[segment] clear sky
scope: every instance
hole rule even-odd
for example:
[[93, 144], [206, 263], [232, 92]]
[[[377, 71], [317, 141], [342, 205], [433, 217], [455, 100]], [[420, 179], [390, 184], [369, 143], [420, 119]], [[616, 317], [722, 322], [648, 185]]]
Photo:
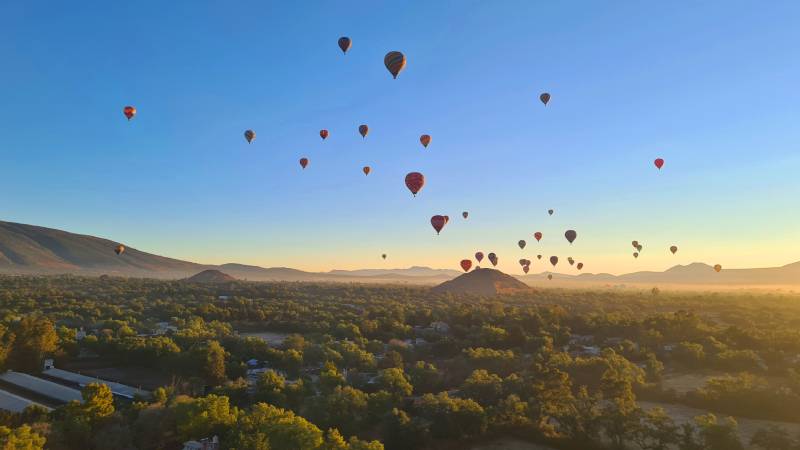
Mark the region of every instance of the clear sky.
[[[699, 261], [731, 267], [775, 266], [800, 260], [800, 1], [615, 2], [475, 1], [206, 1], [64, 2], [29, 0], [0, 2], [0, 218], [106, 237], [145, 251], [205, 263], [236, 262], [314, 270], [421, 265], [452, 268], [478, 250], [499, 254], [501, 270], [519, 272], [518, 258], [534, 259], [533, 273], [546, 269], [535, 254], [571, 256], [587, 265], [584, 271], [619, 273]], [[384, 54], [398, 49], [408, 56], [407, 69], [394, 81], [383, 65]], [[415, 199], [403, 185], [408, 171], [423, 171], [428, 183]], [[438, 237], [428, 219], [439, 212], [452, 220]], [[350, 53], [342, 56], [336, 40], [345, 34], [354, 40]], [[126, 104], [136, 105], [139, 114], [129, 124], [121, 113]], [[568, 227], [578, 231], [578, 240], [570, 247], [562, 235]], [[631, 256], [633, 238], [646, 246], [638, 261]], [[258, 135], [250, 146], [241, 133], [251, 127]], [[417, 140], [423, 132], [434, 136], [427, 150]], [[364, 141], [356, 130], [364, 122], [372, 129]], [[544, 90], [553, 95], [547, 108], [537, 98]], [[304, 172], [296, 161], [304, 155], [312, 161]], [[667, 161], [660, 173], [652, 164], [658, 156]], [[331, 130], [326, 142], [317, 135], [322, 127]], [[536, 230], [546, 235], [540, 245], [532, 237]], [[525, 252], [516, 247], [519, 238], [529, 241]], [[373, 166], [368, 178], [360, 172], [363, 165]], [[673, 243], [681, 248], [674, 257], [667, 250]], [[575, 272], [563, 261], [557, 271]]]

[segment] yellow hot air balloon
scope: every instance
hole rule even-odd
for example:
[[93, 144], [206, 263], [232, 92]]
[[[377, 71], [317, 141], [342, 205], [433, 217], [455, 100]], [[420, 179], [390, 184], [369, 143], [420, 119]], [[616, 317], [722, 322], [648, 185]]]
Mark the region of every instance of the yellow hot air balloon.
[[404, 54], [398, 51], [391, 51], [386, 54], [384, 59], [384, 63], [387, 69], [393, 76], [396, 79], [399, 74], [405, 67], [407, 62], [406, 58]]

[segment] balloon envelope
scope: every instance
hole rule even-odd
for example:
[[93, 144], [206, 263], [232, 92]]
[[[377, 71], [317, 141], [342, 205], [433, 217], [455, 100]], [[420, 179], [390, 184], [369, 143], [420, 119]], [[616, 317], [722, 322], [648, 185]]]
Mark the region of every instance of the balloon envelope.
[[479, 252], [481, 251], [477, 252], [476, 251], [475, 256], [476, 260], [480, 263], [484, 257], [484, 256], [483, 252]]
[[548, 274], [547, 278], [549, 279], [547, 280], [552, 280], [553, 277], [552, 274]]
[[132, 106], [125, 106], [123, 109], [123, 113], [129, 121], [130, 120], [136, 115], [136, 108]]
[[548, 212], [548, 214], [552, 216], [554, 214], [554, 210], [553, 209], [549, 209]]
[[574, 265], [574, 261], [575, 262], [573, 258], [572, 257], [568, 257], [568, 262], [570, 265]]
[[424, 175], [418, 172], [411, 172], [406, 175], [405, 179], [405, 183], [407, 187], [411, 192], [415, 196], [423, 187], [425, 183], [425, 179]]
[[429, 144], [430, 144], [431, 140], [431, 136], [426, 134], [422, 134], [419, 139], [421, 143], [426, 149]]
[[714, 270], [719, 273], [722, 269], [722, 266], [720, 264], [716, 264], [714, 267]]
[[567, 230], [565, 233], [565, 237], [569, 242], [571, 244], [573, 243], [577, 236], [577, 233], [573, 230]]
[[518, 242], [518, 246], [522, 249], [524, 249], [526, 245], [526, 241], [523, 240], [519, 240]]
[[392, 77], [396, 79], [400, 72], [405, 68], [407, 61], [405, 55], [398, 51], [390, 51], [385, 55], [384, 62], [386, 69], [394, 76]]
[[673, 245], [673, 246], [670, 247], [670, 250], [673, 255], [678, 251], [678, 247]]
[[352, 44], [352, 40], [348, 37], [340, 37], [338, 41], [338, 45], [344, 54], [351, 48]]
[[387, 258], [387, 254], [382, 254], [382, 259], [386, 260], [385, 259]]
[[576, 267], [577, 267], [578, 270], [582, 270], [583, 266], [584, 266], [583, 263], [581, 263], [579, 262]]
[[431, 224], [437, 233], [437, 235], [438, 235], [448, 221], [445, 218], [445, 216], [439, 215], [433, 215], [430, 220]]
[[547, 105], [550, 100], [551, 96], [550, 94], [545, 92], [540, 95], [540, 101], [545, 105]]
[[537, 255], [537, 259], [541, 260], [542, 259], [542, 255]]
[[554, 267], [557, 265], [559, 258], [556, 256], [551, 256], [549, 260], [550, 260], [550, 262]]
[[360, 134], [363, 137], [361, 138], [365, 138], [369, 131], [369, 129], [368, 125], [364, 124], [361, 124], [358, 129]]
[[522, 267], [523, 272], [526, 274], [529, 272], [530, 267], [527, 265], [526, 265]]
[[634, 252], [633, 255], [635, 258], [638, 258], [639, 254], [638, 252]]
[[543, 235], [541, 232], [536, 232], [535, 231], [534, 236], [538, 243], [540, 241]]
[[654, 162], [655, 166], [660, 170], [663, 167], [664, 163], [664, 159], [660, 158], [656, 158]]
[[469, 212], [465, 211], [463, 212], [462, 213], [462, 217], [465, 219], [467, 219], [469, 215]]
[[115, 247], [115, 252], [117, 255], [121, 255], [125, 250], [125, 249], [124, 245], [120, 244]]
[[365, 175], [370, 175], [368, 174], [372, 171], [371, 170], [370, 166], [364, 166], [362, 169]]
[[461, 268], [466, 272], [468, 272], [472, 266], [472, 261], [469, 259], [462, 259], [460, 263]]
[[304, 158], [306, 157], [299, 159], [299, 162], [302, 168], [305, 169], [309, 162], [308, 158]]
[[329, 133], [328, 130], [325, 129], [321, 129], [319, 133], [320, 137], [324, 140], [328, 137]]
[[495, 266], [496, 266], [498, 262], [498, 258], [495, 253], [489, 253], [487, 257], [494, 267]]
[[248, 143], [250, 143], [255, 139], [256, 135], [256, 133], [252, 130], [247, 130], [244, 132], [244, 136]]

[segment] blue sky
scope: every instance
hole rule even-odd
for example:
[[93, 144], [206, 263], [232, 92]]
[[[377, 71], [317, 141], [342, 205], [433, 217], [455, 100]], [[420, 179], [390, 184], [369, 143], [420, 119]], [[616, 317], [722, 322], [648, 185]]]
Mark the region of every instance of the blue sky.
[[[457, 268], [459, 260], [479, 250], [500, 255], [500, 269], [518, 272], [517, 258], [543, 255], [572, 256], [586, 264], [585, 271], [618, 273], [699, 261], [731, 267], [773, 266], [800, 260], [800, 152], [800, 113], [799, 3], [738, 1], [678, 2], [407, 1], [223, 2], [30, 2], [0, 3], [0, 152], [4, 169], [0, 218], [111, 238], [150, 252], [207, 263], [237, 262], [315, 270], [422, 265]], [[407, 69], [395, 81], [382, 65], [384, 53], [398, 49], [408, 56]], [[426, 174], [427, 185], [415, 199], [402, 184], [405, 173], [417, 170]], [[438, 237], [428, 223], [437, 212], [454, 218]], [[336, 40], [345, 34], [354, 40], [349, 54], [341, 55]], [[129, 124], [120, 112], [127, 103], [137, 106], [138, 116]], [[570, 247], [562, 236], [568, 227], [578, 231], [578, 240]], [[646, 245], [638, 261], [631, 256], [633, 238]], [[241, 133], [250, 127], [259, 134], [250, 146]], [[418, 145], [422, 132], [434, 136], [427, 150]], [[543, 90], [553, 95], [547, 108], [537, 100]], [[356, 130], [364, 122], [372, 129], [364, 141]], [[651, 163], [657, 156], [667, 160], [660, 173]], [[312, 161], [304, 172], [296, 161], [304, 155]], [[324, 143], [317, 134], [322, 127], [332, 133]], [[546, 234], [541, 244], [534, 244], [534, 231]], [[520, 238], [529, 241], [525, 252], [515, 246]], [[363, 165], [373, 166], [368, 178], [360, 172]], [[681, 248], [674, 257], [667, 250], [673, 243]], [[534, 273], [545, 269], [544, 263], [534, 262]], [[558, 271], [575, 272], [562, 263]]]

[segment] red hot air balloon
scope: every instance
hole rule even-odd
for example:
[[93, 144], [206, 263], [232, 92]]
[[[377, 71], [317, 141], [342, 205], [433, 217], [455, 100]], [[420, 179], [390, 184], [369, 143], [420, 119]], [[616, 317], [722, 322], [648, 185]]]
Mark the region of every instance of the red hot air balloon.
[[400, 72], [405, 68], [407, 61], [405, 56], [401, 52], [395, 51], [390, 51], [385, 55], [384, 62], [386, 69], [392, 74], [394, 79], [396, 79]]
[[557, 265], [559, 258], [556, 256], [551, 256], [549, 260], [550, 260], [550, 262], [554, 267]]
[[475, 253], [475, 257], [479, 264], [481, 262], [484, 257], [484, 256], [483, 252], [479, 252], [481, 251]]
[[123, 113], [129, 121], [135, 116], [137, 112], [135, 107], [131, 106], [125, 106], [123, 109]]
[[573, 230], [567, 230], [565, 233], [565, 237], [568, 241], [571, 245], [577, 237], [577, 233]]
[[540, 232], [536, 232], [535, 231], [534, 236], [538, 243], [542, 238], [543, 236], [544, 235]]
[[324, 140], [328, 137], [329, 133], [328, 130], [325, 129], [321, 129], [319, 133], [320, 137]]
[[545, 92], [540, 95], [540, 101], [546, 106], [548, 103], [551, 97], [551, 95], [550, 94]]
[[431, 140], [431, 136], [426, 134], [424, 134], [420, 136], [420, 142], [426, 149], [429, 144], [430, 144]]
[[446, 224], [447, 222], [445, 216], [439, 215], [435, 215], [433, 216], [432, 216], [430, 221], [432, 226], [436, 230], [437, 234], [437, 236]]
[[352, 44], [352, 40], [348, 37], [340, 37], [338, 41], [338, 45], [341, 50], [342, 50], [343, 54], [346, 54], [349, 49], [351, 48]]
[[580, 272], [584, 266], [585, 265], [581, 262], [580, 261], [577, 265], [577, 268]]
[[522, 267], [523, 272], [526, 274], [528, 273], [530, 269], [529, 265], [526, 265]]
[[471, 269], [472, 265], [472, 261], [468, 259], [462, 259], [460, 263], [461, 268], [466, 272], [467, 272]]
[[370, 166], [364, 166], [362, 169], [362, 170], [365, 175], [370, 175], [368, 174], [372, 171], [371, 170]]
[[654, 162], [655, 166], [660, 170], [663, 167], [664, 163], [664, 159], [660, 158], [656, 158]]
[[495, 268], [498, 262], [498, 258], [495, 253], [489, 253], [487, 257], [492, 264]]
[[465, 219], [467, 219], [469, 215], [469, 212], [465, 211], [463, 212], [462, 213], [462, 217]]
[[411, 172], [406, 175], [405, 179], [405, 183], [407, 187], [411, 192], [415, 196], [423, 187], [425, 183], [425, 179], [424, 175], [418, 172]]
[[306, 157], [299, 159], [299, 162], [302, 168], [305, 169], [309, 162], [308, 158], [304, 158]]
[[524, 249], [526, 245], [526, 241], [522, 240], [519, 240], [518, 243], [518, 247], [519, 245], [520, 249]]
[[256, 135], [256, 134], [253, 130], [249, 130], [249, 129], [244, 132], [244, 136], [248, 143], [250, 143], [255, 139]]
[[365, 124], [361, 124], [358, 129], [361, 136], [364, 138], [366, 137], [369, 131], [369, 127]]

